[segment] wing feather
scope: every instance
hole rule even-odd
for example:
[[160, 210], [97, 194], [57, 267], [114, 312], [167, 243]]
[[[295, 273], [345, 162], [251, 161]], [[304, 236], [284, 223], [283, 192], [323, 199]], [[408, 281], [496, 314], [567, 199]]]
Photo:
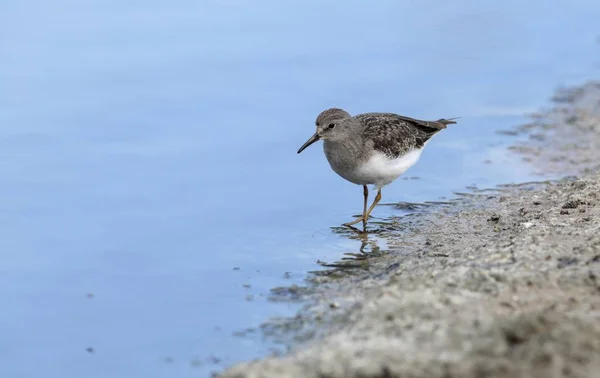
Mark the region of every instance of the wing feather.
[[451, 120], [441, 119], [437, 121], [425, 121], [390, 113], [366, 113], [355, 116], [364, 126], [362, 137], [373, 142], [373, 147], [391, 157], [398, 157], [407, 153], [412, 150], [422, 148], [427, 141], [434, 135], [446, 127], [447, 124], [456, 123]]

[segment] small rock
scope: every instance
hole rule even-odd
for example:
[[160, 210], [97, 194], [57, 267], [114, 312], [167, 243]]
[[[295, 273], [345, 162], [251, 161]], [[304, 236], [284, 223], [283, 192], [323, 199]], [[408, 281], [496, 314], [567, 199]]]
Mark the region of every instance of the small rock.
[[564, 209], [574, 209], [578, 207], [581, 203], [582, 202], [578, 199], [574, 199], [576, 200], [571, 200], [566, 202], [562, 207]]
[[558, 258], [557, 268], [560, 269], [564, 268], [570, 265], [576, 264], [579, 260], [577, 258], [569, 257], [562, 257]]
[[498, 222], [500, 220], [500, 216], [496, 214], [494, 214], [486, 221], [491, 222]]
[[562, 209], [560, 212], [561, 215], [568, 215], [569, 213], [569, 211], [565, 209]]
[[599, 254], [597, 255], [596, 255], [587, 262], [587, 264], [598, 262], [600, 262], [600, 254]]
[[388, 273], [392, 272], [392, 271], [397, 269], [400, 265], [399, 263], [394, 263], [390, 265], [386, 268], [386, 273]]

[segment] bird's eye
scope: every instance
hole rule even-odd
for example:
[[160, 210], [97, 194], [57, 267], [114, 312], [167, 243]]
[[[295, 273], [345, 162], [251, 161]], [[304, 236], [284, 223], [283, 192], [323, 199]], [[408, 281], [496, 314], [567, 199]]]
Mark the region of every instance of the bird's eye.
[[335, 127], [335, 125], [336, 124], [332, 123], [328, 125], [328, 128], [331, 129]]

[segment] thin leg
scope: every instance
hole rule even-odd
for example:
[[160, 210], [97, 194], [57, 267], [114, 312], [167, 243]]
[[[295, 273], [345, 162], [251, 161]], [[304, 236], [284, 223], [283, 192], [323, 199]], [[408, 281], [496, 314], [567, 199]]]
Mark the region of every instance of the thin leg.
[[368, 187], [365, 185], [363, 185], [364, 200], [363, 211], [363, 231], [366, 231], [366, 225], [368, 217], [367, 213], [368, 193]]
[[363, 215], [352, 222], [344, 223], [345, 226], [351, 226], [360, 222], [363, 221], [363, 226], [365, 229], [366, 225], [365, 214], [367, 213], [368, 193], [368, 188], [365, 184], [363, 187], [364, 201], [363, 211]]
[[370, 207], [367, 211], [365, 216], [365, 219], [368, 219], [369, 216], [372, 211], [382, 198], [381, 193], [381, 189], [379, 189], [375, 198], [371, 206]]

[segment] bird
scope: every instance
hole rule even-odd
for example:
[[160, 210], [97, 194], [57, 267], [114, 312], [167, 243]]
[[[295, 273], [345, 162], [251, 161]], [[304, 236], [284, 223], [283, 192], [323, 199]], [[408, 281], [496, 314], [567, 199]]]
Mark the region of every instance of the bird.
[[[424, 148], [432, 137], [451, 124], [455, 124], [457, 118], [441, 119], [434, 121], [425, 121], [391, 113], [364, 113], [353, 116], [345, 110], [338, 108], [331, 108], [321, 112], [315, 120], [316, 132], [297, 150], [298, 154], [317, 141], [322, 140], [325, 155], [333, 171], [349, 182], [363, 186], [364, 203], [362, 216], [342, 225], [350, 227], [362, 221], [365, 233], [369, 216], [382, 197], [381, 189], [395, 180], [418, 161]], [[377, 193], [371, 206], [367, 208], [369, 192], [368, 185], [372, 185]]]

